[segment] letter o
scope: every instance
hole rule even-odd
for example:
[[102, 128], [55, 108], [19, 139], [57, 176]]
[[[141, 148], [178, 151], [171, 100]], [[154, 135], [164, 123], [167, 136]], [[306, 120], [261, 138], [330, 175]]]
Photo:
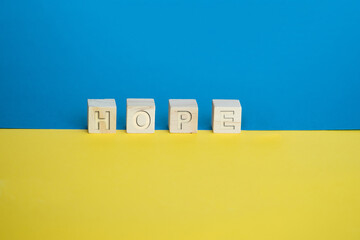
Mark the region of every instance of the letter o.
[[[134, 114], [134, 121], [135, 127], [137, 127], [139, 129], [145, 129], [149, 127], [151, 123], [151, 118], [150, 114], [145, 111], [139, 111]], [[144, 122], [141, 121], [144, 120]]]

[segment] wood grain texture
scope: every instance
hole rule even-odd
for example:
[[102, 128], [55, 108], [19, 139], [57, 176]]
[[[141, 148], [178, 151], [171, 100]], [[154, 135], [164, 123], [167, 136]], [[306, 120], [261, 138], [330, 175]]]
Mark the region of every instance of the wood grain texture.
[[198, 107], [197, 103], [195, 99], [169, 99], [169, 129], [170, 133], [197, 133], [198, 127]]
[[214, 99], [212, 102], [212, 127], [214, 133], [241, 133], [241, 120], [242, 110], [241, 105], [239, 100], [232, 100]]
[[126, 129], [127, 133], [154, 133], [155, 129], [155, 104], [154, 99], [138, 99], [128, 98], [127, 101], [127, 110]]
[[114, 99], [88, 99], [88, 133], [116, 133], [116, 117], [117, 111], [116, 104]]

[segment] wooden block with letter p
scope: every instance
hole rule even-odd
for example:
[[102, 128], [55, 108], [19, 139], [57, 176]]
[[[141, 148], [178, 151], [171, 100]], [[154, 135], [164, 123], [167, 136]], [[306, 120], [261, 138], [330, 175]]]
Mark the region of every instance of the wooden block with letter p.
[[212, 102], [212, 125], [214, 133], [241, 133], [241, 118], [242, 110], [241, 105], [239, 100], [224, 100], [214, 99]]
[[197, 103], [195, 99], [169, 99], [169, 129], [170, 133], [197, 133], [198, 125], [198, 107]]
[[114, 99], [88, 99], [88, 133], [116, 133], [116, 104]]
[[127, 101], [127, 114], [126, 129], [127, 133], [154, 133], [155, 129], [155, 104], [154, 99], [132, 99], [128, 98]]

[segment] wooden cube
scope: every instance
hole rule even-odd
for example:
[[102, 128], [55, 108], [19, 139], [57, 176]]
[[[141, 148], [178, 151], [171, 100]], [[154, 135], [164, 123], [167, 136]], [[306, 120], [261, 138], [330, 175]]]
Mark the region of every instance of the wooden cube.
[[127, 133], [154, 133], [155, 129], [155, 104], [154, 99], [127, 99], [127, 114], [126, 129]]
[[224, 100], [214, 99], [212, 102], [212, 125], [214, 133], [241, 133], [241, 116], [242, 110], [241, 105], [239, 100]]
[[198, 107], [197, 103], [195, 99], [169, 99], [169, 129], [170, 133], [196, 133], [198, 128]]
[[114, 99], [88, 99], [88, 133], [116, 133], [116, 104]]

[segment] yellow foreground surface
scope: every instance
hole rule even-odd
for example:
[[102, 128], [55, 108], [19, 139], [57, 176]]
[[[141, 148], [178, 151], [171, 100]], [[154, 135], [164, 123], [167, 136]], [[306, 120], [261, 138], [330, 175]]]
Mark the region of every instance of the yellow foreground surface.
[[191, 135], [173, 135], [165, 131], [158, 131], [154, 134], [146, 135], [127, 134], [122, 130], [113, 135], [90, 135], [84, 130], [13, 130], [1, 129], [0, 134], [0, 240], [56, 239], [143, 240], [147, 239], [162, 240], [212, 240], [245, 240], [249, 239], [262, 240], [270, 239], [279, 240], [335, 240], [360, 239], [360, 131], [244, 131], [239, 135], [222, 135], [204, 131]]

